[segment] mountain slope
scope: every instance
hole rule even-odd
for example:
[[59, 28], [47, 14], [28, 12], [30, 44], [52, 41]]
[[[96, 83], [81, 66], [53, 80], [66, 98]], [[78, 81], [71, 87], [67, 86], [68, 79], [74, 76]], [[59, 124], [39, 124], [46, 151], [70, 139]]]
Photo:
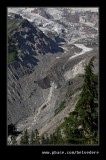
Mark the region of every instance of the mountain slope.
[[[19, 130], [23, 130], [28, 129], [29, 133], [37, 128], [40, 132], [40, 134], [45, 133], [52, 133], [64, 119], [68, 114], [74, 107], [79, 96], [80, 90], [83, 84], [83, 79], [79, 76], [84, 73], [84, 68], [91, 58], [94, 56], [96, 57], [94, 63], [94, 72], [98, 74], [98, 63], [99, 59], [98, 48], [98, 12], [96, 11], [68, 8], [50, 8], [42, 7], [40, 8], [9, 8], [8, 25], [8, 93], [8, 124], [12, 123], [16, 123]], [[67, 106], [62, 110], [55, 116], [56, 109], [60, 106], [64, 100]], [[72, 95], [72, 98], [69, 98], [69, 95]], [[70, 104], [72, 105], [70, 108]]]

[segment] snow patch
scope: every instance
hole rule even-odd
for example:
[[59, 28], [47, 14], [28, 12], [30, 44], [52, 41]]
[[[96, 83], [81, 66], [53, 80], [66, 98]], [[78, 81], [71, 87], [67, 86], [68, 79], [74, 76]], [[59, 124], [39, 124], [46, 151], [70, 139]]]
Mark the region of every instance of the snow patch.
[[63, 66], [63, 70], [67, 62], [74, 58], [79, 56], [85, 54], [85, 53], [90, 51], [94, 49], [90, 48], [89, 48], [85, 46], [84, 45], [84, 44], [74, 44], [75, 46], [82, 49], [83, 50], [79, 53], [74, 53], [74, 55], [70, 57], [69, 58], [64, 64]]
[[86, 53], [87, 52], [91, 51], [92, 49], [93, 48], [89, 48], [85, 46], [83, 45], [85, 44], [74, 44], [75, 46], [82, 49], [82, 51], [78, 54], [74, 53], [76, 54], [72, 56], [68, 59], [70, 60], [73, 59], [73, 58], [81, 55]]
[[79, 12], [83, 11], [81, 12], [85, 11], [98, 12], [99, 8], [97, 7], [93, 8], [93, 7], [88, 8], [90, 7], [85, 7], [81, 8], [77, 7], [75, 8], [71, 8], [73, 13], [77, 11], [78, 12]]
[[86, 59], [85, 61], [85, 59], [81, 61], [77, 64], [71, 69], [66, 72], [65, 71], [64, 77], [66, 81], [67, 81], [76, 77], [76, 75], [81, 74], [85, 73], [84, 72], [84, 68]]

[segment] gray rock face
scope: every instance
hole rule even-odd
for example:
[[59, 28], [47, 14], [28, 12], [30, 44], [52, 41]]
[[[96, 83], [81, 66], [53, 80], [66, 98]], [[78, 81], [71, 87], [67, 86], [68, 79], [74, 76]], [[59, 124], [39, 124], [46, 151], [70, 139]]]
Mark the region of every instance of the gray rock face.
[[[25, 49], [31, 54], [33, 54], [39, 51], [40, 53], [40, 51], [44, 54], [49, 52], [51, 53], [55, 53], [61, 51], [61, 52], [63, 51], [54, 41], [43, 34], [43, 32], [39, 30], [40, 29], [34, 27], [28, 20], [23, 20], [20, 25], [18, 29], [15, 34], [15, 36], [16, 36], [21, 48], [22, 48], [24, 52], [25, 50]], [[33, 51], [34, 50], [36, 51]]]

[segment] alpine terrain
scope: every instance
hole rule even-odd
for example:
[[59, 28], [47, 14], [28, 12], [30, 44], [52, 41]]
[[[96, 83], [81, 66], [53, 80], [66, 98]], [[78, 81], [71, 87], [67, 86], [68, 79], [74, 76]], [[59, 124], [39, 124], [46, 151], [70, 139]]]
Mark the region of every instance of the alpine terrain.
[[98, 86], [99, 46], [99, 37], [98, 33], [99, 27], [99, 17], [98, 8], [76, 8], [66, 7], [60, 8], [56, 7], [52, 8], [51, 7], [19, 8], [9, 8], [8, 9], [7, 21], [8, 43], [8, 66], [7, 109], [7, 121], [8, 126], [15, 125], [17, 129], [21, 134], [14, 136], [10, 134], [8, 136], [8, 144], [61, 144], [98, 144], [98, 99], [96, 95], [98, 94]]

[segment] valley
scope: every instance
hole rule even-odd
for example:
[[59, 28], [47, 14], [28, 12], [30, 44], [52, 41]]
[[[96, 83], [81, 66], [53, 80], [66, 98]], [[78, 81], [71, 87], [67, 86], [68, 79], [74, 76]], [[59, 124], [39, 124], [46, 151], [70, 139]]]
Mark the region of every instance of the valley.
[[[12, 123], [17, 125], [18, 131], [24, 131], [27, 129], [29, 133], [30, 133], [36, 129], [38, 130], [40, 135], [45, 134], [49, 135], [53, 133], [57, 127], [63, 123], [65, 117], [68, 117], [70, 112], [73, 112], [80, 96], [83, 84], [83, 78], [81, 77], [84, 73], [84, 69], [89, 62], [92, 57], [95, 56], [94, 64], [94, 68], [93, 70], [95, 74], [98, 74], [99, 64], [99, 55], [98, 32], [98, 11], [92, 8], [85, 9], [63, 8], [53, 8], [39, 7], [37, 8], [8, 8], [8, 54], [9, 58], [8, 65], [8, 86], [7, 91], [8, 95], [7, 107], [8, 125]], [[55, 112], [63, 101], [65, 101], [65, 106], [55, 116]], [[21, 136], [17, 136], [17, 141], [19, 142]], [[14, 53], [16, 57], [11, 57], [12, 53]]]

